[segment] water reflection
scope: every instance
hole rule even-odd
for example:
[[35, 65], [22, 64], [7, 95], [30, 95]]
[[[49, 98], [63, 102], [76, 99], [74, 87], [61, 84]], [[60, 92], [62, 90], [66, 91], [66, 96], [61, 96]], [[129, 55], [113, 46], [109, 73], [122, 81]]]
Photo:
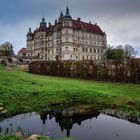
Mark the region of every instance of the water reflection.
[[[140, 138], [140, 125], [134, 124], [124, 120], [118, 119], [112, 116], [115, 116], [116, 112], [114, 111], [107, 111], [105, 112], [111, 115], [111, 116], [105, 115], [96, 110], [95, 109], [88, 106], [80, 106], [78, 107], [73, 107], [65, 109], [59, 110], [52, 110], [44, 112], [39, 113], [31, 113], [19, 115], [2, 121], [0, 123], [0, 133], [7, 134], [12, 134], [18, 132], [16, 131], [21, 131], [24, 135], [25, 138], [32, 134], [39, 134], [51, 137], [52, 138], [72, 137], [76, 139], [85, 140], [107, 140], [139, 140]], [[118, 117], [121, 116], [119, 113], [117, 113]], [[122, 116], [124, 117], [123, 113]]]
[[47, 119], [47, 115], [51, 120], [54, 116], [56, 122], [60, 127], [63, 134], [64, 129], [65, 131], [66, 129], [67, 137], [71, 136], [70, 135], [70, 130], [72, 129], [73, 125], [77, 123], [79, 125], [81, 125], [83, 120], [92, 119], [94, 117], [100, 116], [98, 115], [100, 114], [97, 110], [90, 108], [73, 108], [75, 107], [67, 109], [60, 111], [54, 110], [43, 113], [40, 114], [40, 117], [43, 123], [44, 126]]

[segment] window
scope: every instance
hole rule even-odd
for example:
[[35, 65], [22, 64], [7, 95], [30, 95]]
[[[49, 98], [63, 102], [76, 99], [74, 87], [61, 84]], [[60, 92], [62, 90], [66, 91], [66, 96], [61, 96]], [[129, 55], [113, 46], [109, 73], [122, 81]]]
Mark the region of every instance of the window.
[[96, 41], [98, 38], [98, 36], [96, 36]]
[[92, 42], [90, 42], [90, 45], [92, 45]]
[[68, 42], [68, 38], [66, 38], [66, 42]]
[[68, 34], [68, 30], [66, 30], [66, 34]]
[[97, 45], [95, 41], [95, 47]]
[[92, 53], [92, 49], [90, 49], [90, 53]]
[[85, 52], [85, 49], [83, 47], [83, 52]]

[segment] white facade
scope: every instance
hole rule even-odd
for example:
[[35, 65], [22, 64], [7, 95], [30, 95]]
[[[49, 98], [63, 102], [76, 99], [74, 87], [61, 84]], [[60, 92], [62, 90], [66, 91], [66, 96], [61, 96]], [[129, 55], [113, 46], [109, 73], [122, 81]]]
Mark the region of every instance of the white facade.
[[67, 7], [65, 16], [61, 13], [57, 23], [57, 21], [56, 20], [54, 25], [49, 24], [48, 28], [47, 26], [44, 18], [42, 18], [42, 22], [40, 23], [40, 27], [37, 29], [32, 33], [30, 28], [28, 33], [27, 36], [27, 57], [31, 57], [38, 58], [46, 60], [101, 60], [104, 53], [105, 53], [107, 46], [107, 42], [106, 35], [100, 28], [97, 24], [86, 23], [81, 21], [79, 17], [77, 20], [72, 19], [70, 15], [69, 16], [69, 11], [68, 7]]

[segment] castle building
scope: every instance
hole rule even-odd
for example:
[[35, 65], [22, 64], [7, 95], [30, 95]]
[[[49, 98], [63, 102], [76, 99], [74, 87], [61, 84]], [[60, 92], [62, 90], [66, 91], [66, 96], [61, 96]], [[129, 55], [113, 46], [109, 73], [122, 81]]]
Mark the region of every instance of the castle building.
[[27, 57], [36, 58], [46, 60], [101, 60], [103, 55], [105, 52], [107, 48], [107, 37], [106, 35], [96, 23], [95, 24], [83, 22], [80, 18], [77, 18], [77, 20], [73, 19], [69, 13], [69, 9], [67, 6], [66, 10], [66, 14], [64, 16], [62, 12], [61, 12], [57, 22], [57, 20], [56, 19], [54, 25], [51, 25], [51, 23], [48, 23], [48, 27], [46, 22], [44, 17], [43, 17], [41, 22], [39, 28], [37, 28], [32, 33], [31, 28], [29, 28], [29, 32], [27, 34], [27, 46], [26, 44], [27, 52]]

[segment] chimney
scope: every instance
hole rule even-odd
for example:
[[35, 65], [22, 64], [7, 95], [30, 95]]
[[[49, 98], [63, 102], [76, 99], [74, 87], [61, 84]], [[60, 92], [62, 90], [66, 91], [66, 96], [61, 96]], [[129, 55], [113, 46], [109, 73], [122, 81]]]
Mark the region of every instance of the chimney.
[[79, 17], [76, 19], [79, 21], [81, 21], [81, 18]]

